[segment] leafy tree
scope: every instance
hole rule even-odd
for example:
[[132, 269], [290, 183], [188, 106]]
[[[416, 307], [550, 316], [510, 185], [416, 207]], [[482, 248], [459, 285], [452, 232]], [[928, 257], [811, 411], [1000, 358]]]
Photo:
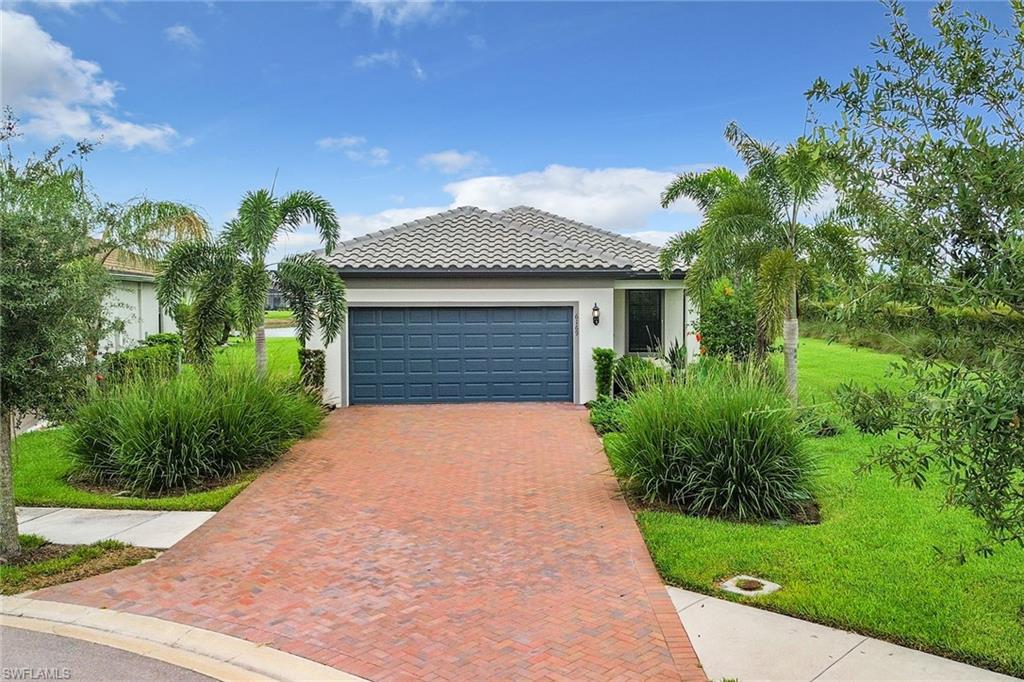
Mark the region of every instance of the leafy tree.
[[811, 225], [801, 223], [801, 216], [818, 199], [827, 178], [818, 145], [803, 137], [781, 150], [777, 145], [759, 142], [731, 122], [724, 133], [747, 168], [746, 176], [742, 179], [726, 167], [679, 175], [661, 195], [664, 208], [684, 195], [696, 201], [705, 214], [699, 229], [678, 235], [667, 244], [661, 255], [662, 270], [667, 273], [677, 261], [694, 259], [687, 278], [698, 303], [709, 294], [715, 281], [724, 275], [735, 282], [753, 281], [757, 308], [758, 351], [763, 354], [768, 341], [783, 333], [786, 388], [792, 402], [797, 402], [798, 297], [802, 281], [815, 271], [827, 271], [848, 279], [860, 275], [863, 261], [850, 228], [833, 212]]
[[186, 353], [199, 365], [212, 363], [214, 348], [220, 341], [225, 324], [235, 319], [243, 335], [256, 338], [256, 366], [262, 372], [266, 366], [264, 318], [267, 293], [272, 282], [285, 294], [295, 317], [301, 346], [305, 347], [315, 328], [319, 327], [325, 343], [330, 343], [341, 331], [345, 319], [346, 303], [344, 282], [321, 259], [312, 254], [300, 254], [284, 258], [273, 271], [267, 268], [266, 254], [278, 234], [310, 221], [317, 227], [328, 251], [333, 249], [339, 230], [334, 210], [323, 198], [309, 192], [298, 191], [276, 200], [267, 189], [246, 194], [236, 219], [230, 222], [218, 241], [190, 240], [172, 246], [163, 262], [157, 280], [158, 297], [164, 307], [175, 308], [188, 296], [193, 296], [182, 324]]
[[[28, 413], [44, 416], [59, 415], [73, 397], [84, 388], [89, 367], [81, 358], [97, 319], [103, 317], [103, 299], [112, 282], [95, 256], [95, 243], [88, 238], [96, 220], [96, 207], [86, 187], [78, 160], [89, 148], [80, 144], [71, 155], [61, 158], [60, 147], [22, 163], [15, 161], [9, 147], [0, 167], [0, 381], [0, 561], [16, 555], [19, 550], [13, 491], [11, 448], [15, 421]], [[13, 120], [9, 117], [2, 136], [5, 140], [14, 135]]]
[[[821, 127], [820, 136], [829, 144], [833, 179], [843, 204], [855, 217], [880, 273], [871, 286], [852, 291], [836, 316], [847, 324], [857, 324], [893, 300], [920, 305], [922, 326], [938, 320], [929, 312], [945, 306], [993, 311], [993, 325], [1024, 314], [1024, 2], [1012, 0], [1009, 29], [975, 13], [954, 11], [951, 2], [940, 2], [931, 13], [932, 36], [916, 36], [907, 24], [901, 4], [889, 3], [890, 32], [876, 41], [877, 62], [854, 70], [848, 80], [833, 85], [819, 78], [808, 93], [812, 101], [835, 106], [834, 122]], [[986, 351], [973, 367], [915, 359], [903, 368], [915, 384], [900, 424], [901, 432], [914, 436], [877, 451], [875, 461], [891, 469], [897, 478], [921, 485], [935, 472], [946, 481], [950, 503], [967, 506], [986, 522], [991, 537], [998, 542], [1024, 542], [1024, 341], [1019, 334], [975, 333], [966, 325], [951, 331]], [[978, 549], [990, 552], [989, 542]]]

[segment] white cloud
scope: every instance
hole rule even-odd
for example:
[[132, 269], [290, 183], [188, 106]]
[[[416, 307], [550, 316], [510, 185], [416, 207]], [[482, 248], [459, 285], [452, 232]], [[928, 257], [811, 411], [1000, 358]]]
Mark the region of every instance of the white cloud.
[[22, 129], [26, 134], [52, 140], [66, 136], [81, 139], [101, 140], [125, 149], [144, 146], [160, 150], [168, 149], [180, 139], [177, 131], [168, 124], [142, 124], [123, 120], [116, 115], [116, 92], [122, 88], [116, 82], [102, 78], [100, 64], [76, 58], [68, 47], [56, 41], [42, 29], [32, 16], [4, 9], [0, 14], [3, 27], [3, 39], [0, 43], [0, 96], [5, 104], [11, 105], [24, 121]]
[[[483, 176], [446, 184], [444, 190], [453, 196], [453, 205], [472, 205], [491, 210], [499, 210], [518, 205], [528, 205], [608, 229], [635, 231], [645, 228], [651, 215], [664, 210], [660, 208], [660, 193], [677, 174], [667, 171], [659, 171], [643, 168], [619, 168], [591, 169], [551, 165], [543, 170], [507, 176]], [[674, 213], [699, 214], [699, 209], [692, 201], [676, 201], [669, 210]]]
[[399, 54], [396, 50], [388, 50], [386, 51], [359, 55], [354, 59], [353, 64], [358, 68], [369, 68], [377, 66], [383, 66], [396, 67], [400, 64], [401, 58]]
[[397, 29], [419, 23], [428, 24], [435, 23], [449, 14], [455, 8], [450, 2], [431, 0], [356, 0], [353, 6], [357, 11], [362, 11], [370, 15], [375, 28], [383, 24], [388, 24]]
[[326, 137], [319, 139], [316, 143], [321, 149], [332, 150], [337, 150], [360, 146], [366, 143], [366, 139], [361, 136], [343, 136], [341, 137]]
[[353, 65], [360, 69], [369, 69], [378, 67], [397, 68], [404, 64], [408, 65], [409, 71], [414, 78], [423, 81], [426, 77], [426, 73], [418, 59], [404, 56], [396, 50], [390, 50], [359, 55], [353, 59]]
[[467, 41], [472, 48], [479, 50], [485, 49], [487, 44], [484, 36], [477, 34], [471, 34], [467, 36]]
[[178, 46], [194, 51], [200, 48], [202, 41], [194, 32], [191, 28], [183, 24], [177, 24], [167, 27], [164, 31], [164, 36], [170, 42]]
[[[373, 214], [339, 214], [340, 240], [342, 241], [407, 222], [445, 210], [449, 207], [426, 206], [428, 207], [398, 208], [389, 209]], [[278, 235], [274, 242], [271, 253], [271, 261], [275, 262], [289, 254], [312, 251], [324, 248], [319, 235], [312, 225], [302, 225], [295, 231]]]
[[424, 70], [421, 66], [418, 60], [415, 58], [411, 60], [411, 70], [412, 74], [416, 79], [421, 80], [426, 79], [426, 74]]
[[373, 166], [387, 165], [390, 161], [390, 151], [384, 147], [376, 146], [370, 147], [366, 146], [367, 141], [365, 137], [352, 135], [337, 137], [325, 137], [316, 141], [316, 145], [322, 149], [330, 151], [340, 151], [350, 160], [364, 162]]
[[625, 236], [652, 244], [658, 246], [662, 246], [678, 232], [663, 231], [659, 230], [645, 230], [636, 232], [628, 233]]
[[424, 207], [392, 208], [372, 214], [343, 214], [339, 216], [339, 223], [347, 238], [361, 235], [394, 226], [443, 211], [448, 210], [448, 206], [428, 206]]
[[461, 152], [455, 149], [451, 149], [421, 156], [419, 162], [422, 166], [435, 169], [443, 173], [452, 174], [460, 172], [473, 167], [478, 167], [486, 162], [486, 158], [475, 151]]

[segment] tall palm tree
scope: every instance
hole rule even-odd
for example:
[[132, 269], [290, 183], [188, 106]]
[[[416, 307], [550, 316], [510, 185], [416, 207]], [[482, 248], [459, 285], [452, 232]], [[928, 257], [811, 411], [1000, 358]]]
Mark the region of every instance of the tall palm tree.
[[723, 275], [754, 281], [759, 339], [773, 339], [782, 332], [787, 393], [795, 405], [797, 401], [797, 347], [799, 335], [799, 292], [801, 280], [814, 272], [828, 272], [841, 279], [851, 279], [863, 272], [863, 256], [855, 241], [853, 231], [834, 211], [807, 225], [800, 218], [820, 196], [826, 181], [824, 164], [815, 145], [803, 137], [782, 149], [775, 145], [759, 142], [730, 122], [724, 134], [747, 168], [743, 178], [724, 168], [679, 175], [661, 195], [664, 208], [682, 196], [692, 198], [705, 213], [699, 229], [675, 236], [664, 248], [661, 255], [662, 270], [668, 273], [679, 260], [692, 260], [688, 281], [699, 303], [715, 280]]
[[[328, 201], [312, 192], [301, 190], [293, 192], [279, 199], [274, 197], [271, 190], [261, 189], [244, 195], [235, 219], [228, 223], [223, 240], [238, 252], [242, 262], [238, 274], [238, 306], [240, 331], [246, 338], [255, 336], [256, 368], [261, 372], [266, 369], [265, 315], [266, 299], [271, 283], [271, 276], [267, 269], [266, 256], [277, 235], [296, 229], [303, 224], [312, 223], [318, 232], [327, 252], [332, 251], [339, 237], [340, 230], [335, 211]], [[330, 309], [327, 322], [334, 321], [338, 316], [329, 304], [324, 310]], [[311, 261], [304, 263], [307, 269], [313, 265]], [[337, 280], [335, 275], [324, 279]], [[344, 310], [343, 299], [340, 310]]]
[[245, 194], [235, 220], [229, 221], [219, 241], [191, 240], [174, 245], [163, 260], [157, 280], [157, 295], [162, 305], [171, 309], [189, 295], [194, 296], [187, 319], [183, 321], [183, 339], [188, 353], [199, 365], [209, 365], [225, 324], [234, 317], [243, 336], [255, 338], [255, 360], [258, 371], [266, 370], [266, 352], [264, 318], [267, 293], [272, 283], [285, 294], [296, 318], [300, 343], [304, 347], [318, 324], [325, 344], [329, 344], [340, 332], [345, 319], [346, 303], [344, 282], [321, 259], [311, 254], [301, 254], [284, 258], [273, 271], [268, 269], [267, 254], [276, 236], [311, 222], [317, 229], [328, 253], [334, 248], [340, 233], [335, 211], [325, 199], [308, 191], [297, 191], [278, 199], [268, 190], [262, 189]]

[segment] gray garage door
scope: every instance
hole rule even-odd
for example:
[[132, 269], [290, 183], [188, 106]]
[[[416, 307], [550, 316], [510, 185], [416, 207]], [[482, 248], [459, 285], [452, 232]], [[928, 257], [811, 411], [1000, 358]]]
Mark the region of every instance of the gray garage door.
[[380, 308], [352, 307], [348, 313], [350, 403], [387, 403], [501, 401], [569, 401], [573, 400], [572, 333], [573, 313], [570, 307], [492, 307]]

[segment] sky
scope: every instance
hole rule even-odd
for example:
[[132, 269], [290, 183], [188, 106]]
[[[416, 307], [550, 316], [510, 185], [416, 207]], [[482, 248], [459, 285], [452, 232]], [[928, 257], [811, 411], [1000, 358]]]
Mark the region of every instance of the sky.
[[[816, 3], [576, 2], [272, 2], [5, 2], [0, 29], [3, 104], [13, 107], [24, 134], [15, 151], [24, 155], [58, 142], [85, 138], [102, 142], [86, 163], [87, 177], [104, 200], [121, 201], [140, 196], [184, 202], [197, 207], [216, 231], [232, 216], [245, 191], [273, 185], [277, 193], [306, 188], [327, 197], [339, 215], [347, 238], [464, 204], [493, 210], [527, 204], [658, 244], [700, 222], [699, 210], [687, 201], [662, 210], [658, 194], [678, 172], [720, 165], [741, 169], [722, 133], [732, 119], [758, 138], [786, 143], [803, 132], [808, 111], [804, 93], [818, 75], [835, 81], [874, 59], [870, 42], [888, 26], [883, 7], [873, 2]], [[274, 256], [318, 247], [312, 228], [305, 227], [277, 241]], [[928, 3], [907, 10], [912, 25], [926, 31]], [[991, 17], [1009, 16], [1005, 4], [982, 5]]]

